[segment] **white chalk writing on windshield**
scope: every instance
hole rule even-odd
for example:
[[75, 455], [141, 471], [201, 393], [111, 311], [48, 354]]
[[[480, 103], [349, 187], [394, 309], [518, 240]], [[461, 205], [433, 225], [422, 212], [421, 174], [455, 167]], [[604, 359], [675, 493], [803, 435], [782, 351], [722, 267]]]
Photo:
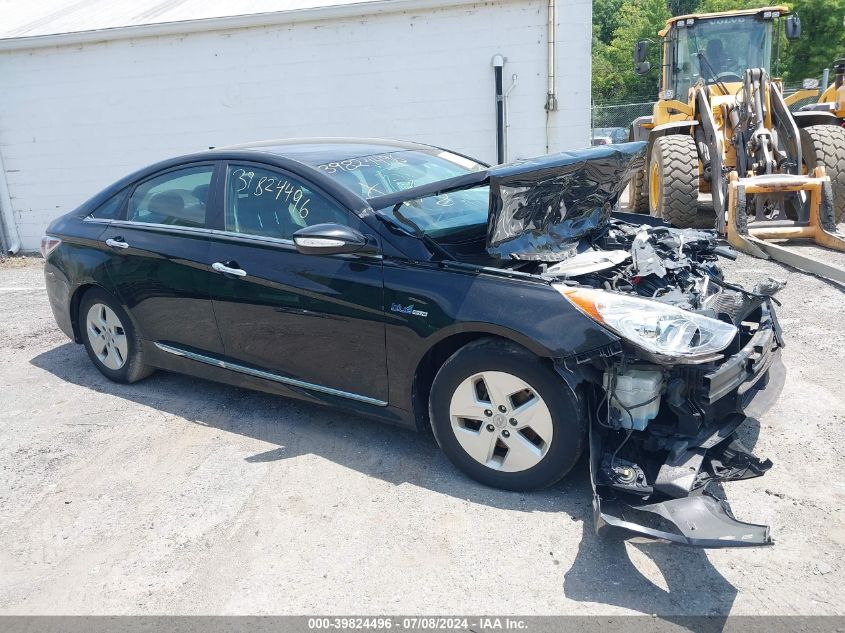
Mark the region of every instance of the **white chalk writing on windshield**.
[[363, 167], [390, 167], [407, 164], [406, 160], [394, 154], [377, 154], [360, 158], [354, 158], [317, 165], [317, 168], [332, 174], [339, 172], [347, 172], [354, 171]]

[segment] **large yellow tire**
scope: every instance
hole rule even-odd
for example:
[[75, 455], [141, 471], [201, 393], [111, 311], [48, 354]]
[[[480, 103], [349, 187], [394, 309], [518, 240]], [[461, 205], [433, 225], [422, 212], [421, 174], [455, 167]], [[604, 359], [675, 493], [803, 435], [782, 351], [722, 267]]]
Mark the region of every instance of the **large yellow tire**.
[[629, 204], [632, 212], [642, 214], [649, 214], [648, 191], [646, 173], [645, 167], [642, 170], [638, 170], [631, 179], [629, 186]]
[[649, 164], [648, 181], [650, 214], [663, 219], [677, 227], [684, 228], [696, 225], [697, 221], [699, 185], [699, 164], [696, 146], [693, 137], [684, 135], [672, 135], [658, 138], [653, 144]]
[[834, 125], [819, 125], [808, 127], [800, 130], [803, 160], [810, 173], [817, 166], [824, 166], [827, 176], [831, 179], [834, 203], [834, 212], [837, 224], [845, 221], [845, 128]]

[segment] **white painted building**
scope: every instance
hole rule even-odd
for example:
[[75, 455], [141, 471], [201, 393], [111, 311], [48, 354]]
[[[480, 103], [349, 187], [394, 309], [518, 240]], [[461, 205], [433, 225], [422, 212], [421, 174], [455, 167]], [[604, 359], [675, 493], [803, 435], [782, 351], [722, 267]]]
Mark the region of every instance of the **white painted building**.
[[[116, 179], [144, 165], [177, 154], [259, 139], [310, 136], [373, 136], [412, 140], [449, 147], [494, 163], [496, 159], [496, 108], [492, 59], [496, 54], [506, 57], [503, 75], [508, 98], [508, 160], [588, 145], [589, 135], [591, 0], [373, 0], [353, 3], [346, 0], [175, 0], [141, 3], [124, 0], [5, 1], [0, 31], [0, 212], [4, 248], [36, 251], [45, 226]], [[556, 96], [557, 109], [546, 112], [550, 85]]]

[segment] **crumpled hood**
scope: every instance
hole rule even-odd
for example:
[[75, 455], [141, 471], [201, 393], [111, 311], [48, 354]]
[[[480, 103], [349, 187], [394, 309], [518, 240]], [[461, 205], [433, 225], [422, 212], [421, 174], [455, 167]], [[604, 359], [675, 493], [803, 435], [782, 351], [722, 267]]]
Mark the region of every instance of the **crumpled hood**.
[[568, 257], [585, 234], [607, 223], [611, 212], [635, 171], [643, 168], [645, 143], [638, 142], [595, 147], [520, 161], [488, 169], [490, 200], [487, 237], [487, 250], [493, 257], [557, 261]]
[[580, 237], [607, 222], [611, 212], [635, 171], [643, 168], [646, 142], [628, 143], [595, 147], [518, 161], [372, 198], [367, 201], [373, 210], [391, 208], [411, 200], [489, 185], [490, 193], [486, 248], [491, 256], [506, 259], [562, 260], [571, 255]]

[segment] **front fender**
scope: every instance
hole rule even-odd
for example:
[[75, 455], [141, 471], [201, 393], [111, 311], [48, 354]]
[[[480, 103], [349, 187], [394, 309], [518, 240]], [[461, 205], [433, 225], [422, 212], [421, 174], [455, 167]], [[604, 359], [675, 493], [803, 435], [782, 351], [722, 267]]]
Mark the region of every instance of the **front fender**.
[[683, 135], [691, 135], [695, 126], [699, 125], [698, 120], [688, 120], [684, 121], [674, 121], [656, 126], [648, 131], [648, 143], [646, 156], [650, 158], [653, 145], [658, 138], [665, 136], [678, 134]]
[[412, 407], [412, 379], [421, 361], [439, 343], [452, 336], [470, 334], [494, 335], [513, 341], [540, 357], [555, 359], [566, 359], [586, 357], [618, 344], [619, 338], [582, 313], [553, 287], [549, 281], [532, 276], [510, 277], [503, 273], [450, 269], [416, 263], [385, 262], [386, 343], [391, 402], [402, 408]]
[[800, 128], [804, 128], [817, 125], [839, 125], [839, 120], [833, 112], [819, 111], [799, 111], [792, 113], [796, 124]]
[[629, 141], [647, 141], [653, 124], [653, 117], [652, 115], [638, 117], [632, 122], [629, 135]]

